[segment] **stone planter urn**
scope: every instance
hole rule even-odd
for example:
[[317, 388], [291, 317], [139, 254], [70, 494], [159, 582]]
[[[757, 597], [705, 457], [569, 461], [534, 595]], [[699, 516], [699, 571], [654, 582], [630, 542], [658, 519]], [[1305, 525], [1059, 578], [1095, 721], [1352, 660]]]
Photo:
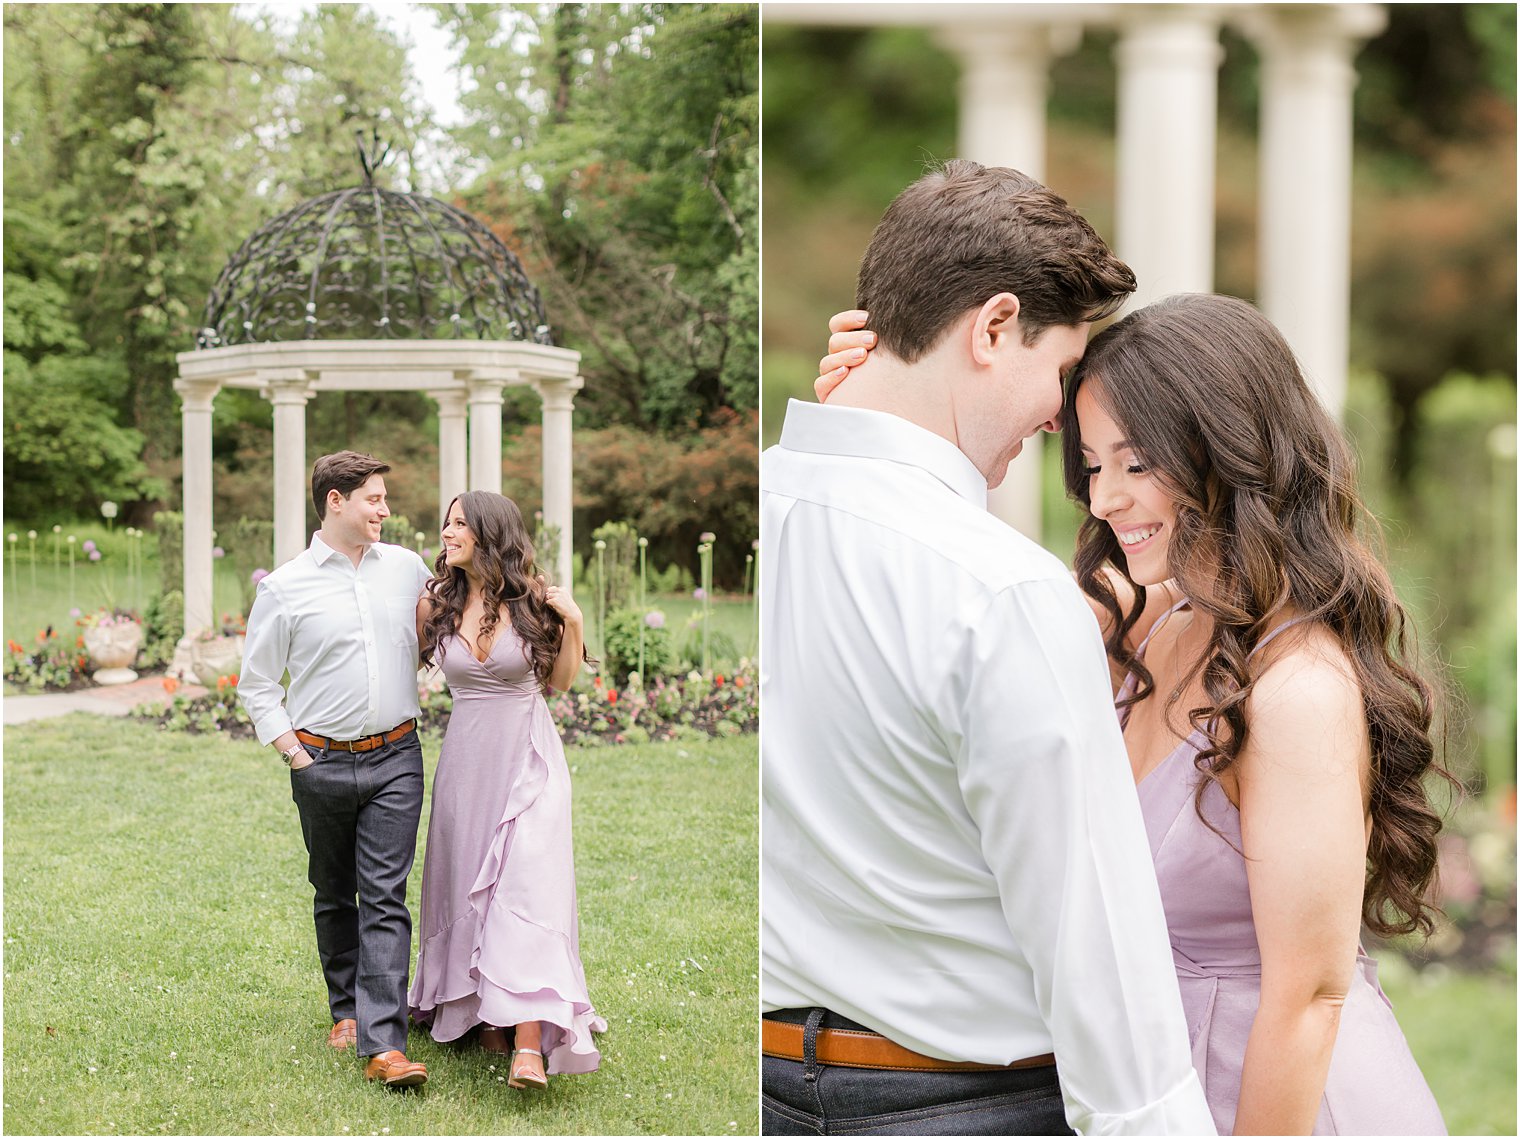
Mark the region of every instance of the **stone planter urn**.
[[143, 631], [141, 625], [132, 621], [123, 621], [116, 624], [87, 627], [84, 632], [85, 647], [96, 670], [92, 675], [96, 684], [109, 685], [129, 683], [137, 679], [137, 673], [131, 668], [141, 644]]
[[224, 635], [205, 640], [196, 640], [191, 644], [190, 669], [199, 684], [208, 689], [215, 690], [218, 679], [239, 673], [245, 637], [238, 635]]

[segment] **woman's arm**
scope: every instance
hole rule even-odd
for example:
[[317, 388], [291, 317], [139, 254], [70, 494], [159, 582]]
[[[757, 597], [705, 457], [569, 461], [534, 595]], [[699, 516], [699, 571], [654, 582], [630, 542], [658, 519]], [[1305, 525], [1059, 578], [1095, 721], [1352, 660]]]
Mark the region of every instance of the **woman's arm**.
[[1367, 850], [1365, 775], [1369, 768], [1369, 742], [1359, 687], [1338, 646], [1317, 630], [1262, 674], [1248, 700], [1249, 741], [1236, 766], [1242, 836], [1252, 909], [1262, 961], [1261, 998], [1246, 1051], [1234, 1134], [1310, 1135], [1319, 1110], [1341, 1013], [1355, 970]]
[[416, 610], [417, 643], [420, 651], [425, 642], [424, 638], [425, 624], [434, 611], [435, 603], [430, 594], [423, 592], [418, 599]]
[[567, 591], [557, 586], [544, 585], [544, 601], [561, 616], [565, 625], [560, 646], [549, 680], [550, 687], [562, 691], [568, 690], [578, 674], [582, 663], [585, 649], [583, 616], [581, 611]]

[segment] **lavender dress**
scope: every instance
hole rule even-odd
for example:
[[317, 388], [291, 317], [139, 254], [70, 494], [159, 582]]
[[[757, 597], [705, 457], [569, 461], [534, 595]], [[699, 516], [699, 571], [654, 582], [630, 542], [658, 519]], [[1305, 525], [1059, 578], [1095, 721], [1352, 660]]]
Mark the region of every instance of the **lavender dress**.
[[[1261, 960], [1253, 922], [1238, 812], [1215, 782], [1205, 791], [1201, 805], [1209, 821], [1223, 833], [1223, 839], [1200, 821], [1193, 803], [1199, 777], [1192, 761], [1206, 741], [1196, 730], [1137, 785], [1160, 889], [1192, 1047], [1193, 1061], [1220, 1135], [1233, 1133], [1247, 1040], [1260, 999]], [[1390, 1004], [1377, 983], [1375, 961], [1361, 952], [1341, 1020], [1313, 1134], [1400, 1135], [1443, 1135], [1447, 1132], [1435, 1101], [1399, 1029]], [[1159, 619], [1138, 650], [1140, 654], [1159, 625], [1186, 600]], [[1120, 690], [1121, 699], [1133, 690], [1133, 675]]]
[[534, 1020], [543, 1022], [543, 1049], [548, 1074], [595, 1071], [601, 1060], [591, 1034], [607, 1030], [590, 1003], [580, 957], [571, 831], [571, 786], [562, 744], [519, 637], [504, 619], [485, 664], [476, 660], [465, 641], [450, 635], [438, 647], [438, 658], [454, 702], [435, 777], [421, 892], [420, 949], [409, 999], [411, 1015], [440, 1041], [456, 1040], [478, 1023], [506, 1026]]

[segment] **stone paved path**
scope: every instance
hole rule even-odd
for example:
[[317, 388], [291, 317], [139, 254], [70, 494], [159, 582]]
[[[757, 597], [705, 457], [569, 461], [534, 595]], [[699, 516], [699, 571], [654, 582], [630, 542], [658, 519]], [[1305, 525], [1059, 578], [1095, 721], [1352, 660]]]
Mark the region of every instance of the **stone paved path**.
[[[66, 715], [75, 712], [86, 712], [103, 715], [126, 716], [133, 707], [146, 703], [166, 704], [170, 697], [163, 685], [163, 677], [155, 675], [141, 678], [126, 685], [100, 686], [67, 693], [49, 693], [34, 695], [6, 695], [0, 703], [0, 720], [5, 724], [14, 724]], [[198, 685], [182, 683], [175, 694], [194, 696], [203, 694], [206, 690]]]

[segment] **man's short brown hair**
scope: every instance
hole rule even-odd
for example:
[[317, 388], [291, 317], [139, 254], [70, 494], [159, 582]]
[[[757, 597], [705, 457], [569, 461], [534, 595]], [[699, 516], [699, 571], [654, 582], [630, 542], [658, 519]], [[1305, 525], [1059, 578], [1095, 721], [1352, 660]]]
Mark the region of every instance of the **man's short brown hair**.
[[312, 471], [312, 497], [319, 520], [325, 520], [328, 493], [336, 489], [345, 499], [375, 475], [382, 475], [391, 469], [388, 465], [370, 456], [351, 451], [343, 451], [321, 456], [315, 461]]
[[913, 363], [933, 347], [954, 320], [999, 293], [1011, 293], [1020, 300], [1019, 322], [1026, 343], [1032, 343], [1048, 325], [1076, 325], [1113, 314], [1136, 288], [1134, 273], [1111, 252], [1094, 228], [1053, 191], [1016, 170], [954, 159], [908, 186], [888, 208], [872, 237], [860, 267], [855, 305], [869, 312], [869, 327], [877, 333], [880, 345], [905, 362]]

